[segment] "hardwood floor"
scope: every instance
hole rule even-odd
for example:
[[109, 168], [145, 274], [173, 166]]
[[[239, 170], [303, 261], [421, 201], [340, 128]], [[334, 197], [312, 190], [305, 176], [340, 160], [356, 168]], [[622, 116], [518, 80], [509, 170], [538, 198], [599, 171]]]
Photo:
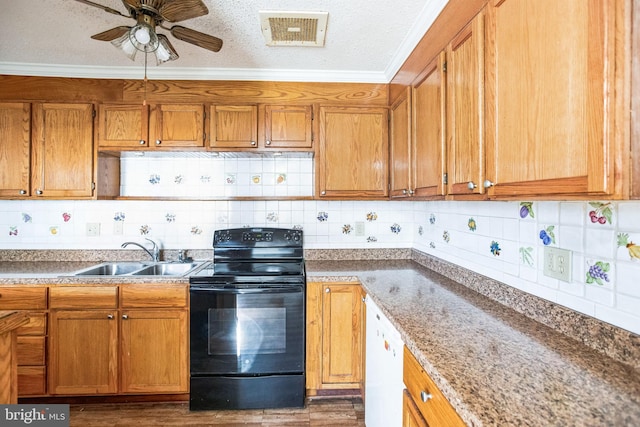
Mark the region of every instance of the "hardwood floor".
[[178, 402], [109, 404], [70, 404], [70, 426], [87, 427], [174, 426], [242, 426], [246, 427], [309, 426], [364, 427], [364, 406], [361, 398], [339, 397], [313, 398], [308, 400], [305, 408], [251, 410], [235, 411], [189, 411], [188, 403]]

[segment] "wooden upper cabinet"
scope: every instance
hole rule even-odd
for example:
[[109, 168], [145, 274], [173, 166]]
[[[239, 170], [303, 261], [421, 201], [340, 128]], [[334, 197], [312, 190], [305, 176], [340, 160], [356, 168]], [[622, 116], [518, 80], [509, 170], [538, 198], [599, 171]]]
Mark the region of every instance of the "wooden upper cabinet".
[[149, 109], [148, 105], [101, 104], [99, 107], [98, 119], [98, 147], [136, 148], [149, 146], [148, 130], [149, 124]]
[[405, 94], [390, 108], [390, 197], [394, 198], [403, 197], [410, 197], [413, 193], [413, 181], [411, 177], [413, 170], [411, 163], [412, 162], [411, 149], [411, 107], [410, 92], [408, 88]]
[[446, 50], [447, 59], [446, 66], [448, 165], [447, 171], [448, 187], [447, 193], [451, 195], [464, 195], [484, 193], [484, 73], [484, 15], [481, 11], [454, 39], [448, 46]]
[[446, 80], [444, 74], [445, 51], [441, 53], [427, 65], [412, 87], [412, 129], [414, 180], [414, 197], [435, 198], [444, 196], [446, 191], [444, 178], [447, 170], [446, 141]]
[[241, 106], [223, 105], [214, 105], [210, 107], [210, 147], [215, 148], [257, 148], [258, 140], [258, 109], [256, 105], [245, 105]]
[[204, 147], [204, 128], [205, 124], [204, 115], [204, 104], [158, 104], [151, 107], [149, 133], [150, 145], [154, 145], [158, 148], [183, 147]]
[[104, 148], [129, 149], [151, 148], [155, 149], [170, 148], [193, 148], [204, 147], [205, 131], [205, 115], [204, 104], [163, 104], [143, 105], [101, 104], [99, 110], [99, 147]]
[[74, 104], [54, 103], [43, 103], [33, 105], [32, 130], [32, 152], [31, 175], [32, 194], [39, 197], [58, 198], [89, 198], [93, 197], [94, 183], [93, 105], [89, 103]]
[[265, 139], [264, 145], [268, 148], [282, 148], [286, 149], [295, 148], [312, 148], [312, 106], [280, 105], [265, 105], [265, 117], [264, 121]]
[[319, 122], [319, 146], [316, 164], [318, 179], [317, 191], [321, 197], [348, 197], [352, 198], [369, 197], [388, 197], [388, 112], [386, 108], [320, 107]]
[[0, 197], [22, 197], [30, 195], [31, 132], [31, 105], [27, 103], [0, 103]]
[[489, 191], [489, 196], [609, 195], [614, 193], [614, 154], [625, 155], [614, 139], [617, 126], [615, 96], [623, 97], [615, 84], [626, 67], [616, 57], [616, 44], [623, 42], [624, 37], [615, 33], [625, 26], [616, 20], [623, 16], [616, 8], [622, 8], [622, 1], [578, 0], [541, 0], [531, 1], [509, 0], [490, 0], [487, 14], [488, 47], [487, 100], [487, 178], [494, 184]]

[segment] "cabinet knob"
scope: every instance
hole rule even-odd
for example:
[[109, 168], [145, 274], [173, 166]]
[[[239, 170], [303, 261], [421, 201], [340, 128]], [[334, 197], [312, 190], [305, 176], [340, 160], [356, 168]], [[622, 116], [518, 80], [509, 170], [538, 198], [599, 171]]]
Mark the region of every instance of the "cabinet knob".
[[474, 182], [470, 181], [467, 185], [467, 187], [469, 190], [473, 190], [478, 187], [477, 186]]
[[122, 319], [126, 319], [124, 320], [128, 319], [128, 315], [127, 314], [123, 314], [122, 317]]
[[488, 180], [485, 180], [483, 184], [484, 188], [489, 188], [495, 185], [494, 184], [492, 181], [491, 181], [487, 179]]
[[256, 146], [257, 145], [256, 141], [251, 141], [251, 146]]
[[421, 401], [426, 402], [431, 399], [433, 398], [432, 394], [428, 393], [424, 390], [420, 392]]
[[158, 139], [158, 140], [155, 141], [156, 146], [157, 145], [161, 145], [162, 141]]
[[326, 191], [321, 191], [321, 195], [325, 195], [326, 193]]
[[402, 192], [403, 195], [407, 195], [408, 191], [405, 189], [403, 189]]
[[270, 146], [271, 145], [271, 141], [269, 140], [268, 139], [265, 143], [265, 145]]
[[415, 191], [410, 189], [409, 188], [408, 193], [409, 195], [413, 196], [415, 193]]
[[146, 141], [141, 139], [139, 142], [139, 145], [145, 145], [146, 143]]
[[38, 195], [42, 195], [43, 193], [43, 191], [39, 189], [37, 191], [36, 189], [36, 194]]
[[108, 314], [107, 317], [108, 319], [112, 319], [115, 317], [111, 314]]
[[26, 195], [27, 193], [27, 191], [25, 190], [20, 190], [19, 193], [21, 195]]
[[325, 288], [325, 293], [330, 293], [330, 288]]

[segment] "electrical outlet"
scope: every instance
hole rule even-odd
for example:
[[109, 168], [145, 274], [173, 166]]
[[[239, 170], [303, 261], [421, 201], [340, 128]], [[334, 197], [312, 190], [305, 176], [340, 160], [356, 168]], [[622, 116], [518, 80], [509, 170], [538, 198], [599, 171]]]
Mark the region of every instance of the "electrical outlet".
[[544, 246], [544, 260], [543, 271], [544, 275], [567, 282], [571, 282], [571, 270], [572, 252], [568, 250], [552, 247]]
[[114, 222], [113, 233], [115, 235], [123, 235], [123, 222], [121, 221], [116, 221]]
[[100, 223], [86, 223], [86, 236], [99, 236], [100, 234]]
[[355, 224], [355, 235], [358, 236], [364, 236], [365, 232], [365, 227], [364, 222], [358, 221], [356, 221]]

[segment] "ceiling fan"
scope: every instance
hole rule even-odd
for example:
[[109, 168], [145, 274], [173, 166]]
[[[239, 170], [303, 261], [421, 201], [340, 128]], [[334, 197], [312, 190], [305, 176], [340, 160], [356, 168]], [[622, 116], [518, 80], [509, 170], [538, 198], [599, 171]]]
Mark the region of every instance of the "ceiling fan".
[[157, 33], [156, 26], [169, 31], [175, 38], [215, 52], [221, 49], [223, 41], [219, 38], [178, 25], [169, 28], [161, 25], [165, 22], [179, 22], [208, 14], [208, 9], [202, 0], [121, 0], [129, 15], [124, 14], [117, 10], [88, 0], [75, 0], [87, 5], [99, 8], [109, 13], [135, 19], [136, 23], [133, 27], [121, 26], [90, 36], [93, 40], [108, 41], [123, 51], [133, 61], [138, 51], [155, 54], [157, 65], [177, 59], [179, 56], [169, 41], [166, 35]]

